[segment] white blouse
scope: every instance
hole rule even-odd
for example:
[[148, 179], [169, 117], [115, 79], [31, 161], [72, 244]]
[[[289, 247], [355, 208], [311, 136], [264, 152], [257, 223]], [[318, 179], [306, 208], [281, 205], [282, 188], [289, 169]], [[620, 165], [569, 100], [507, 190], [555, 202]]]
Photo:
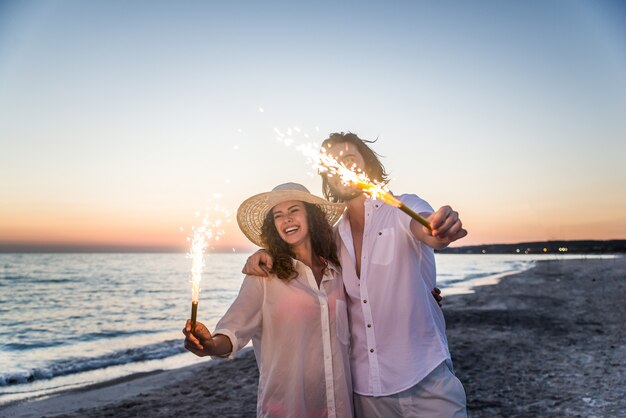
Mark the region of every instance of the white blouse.
[[252, 339], [260, 376], [258, 391], [257, 417], [353, 417], [351, 375], [349, 365], [349, 333], [346, 302], [341, 275], [337, 268], [329, 263], [319, 289], [310, 267], [294, 259], [294, 266], [298, 274], [297, 278], [287, 282], [272, 275], [268, 277], [246, 276], [236, 299], [216, 327], [214, 334], [221, 334], [229, 337], [233, 346], [229, 359]]

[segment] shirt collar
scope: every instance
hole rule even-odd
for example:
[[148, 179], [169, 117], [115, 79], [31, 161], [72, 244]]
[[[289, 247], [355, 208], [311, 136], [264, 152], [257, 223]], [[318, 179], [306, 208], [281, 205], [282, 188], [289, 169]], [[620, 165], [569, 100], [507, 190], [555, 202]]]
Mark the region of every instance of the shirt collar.
[[[324, 277], [328, 275], [331, 279], [335, 278], [336, 274], [341, 272], [340, 267], [330, 261], [327, 261], [326, 264], [328, 268], [325, 272]], [[294, 258], [292, 258], [293, 266], [297, 271], [299, 267], [311, 270], [309, 267], [302, 262]], [[324, 278], [323, 281], [325, 280]]]
[[[349, 224], [349, 219], [348, 210], [346, 209], [341, 216], [337, 222], [336, 227], [341, 231], [345, 231], [345, 228], [348, 228]], [[377, 199], [373, 199], [369, 198], [364, 201], [364, 205], [366, 210], [379, 209], [385, 203]]]
[[327, 264], [328, 270], [331, 270], [337, 273], [340, 273], [340, 269], [337, 265], [330, 261], [327, 261]]
[[365, 202], [365, 206], [370, 208], [375, 209], [379, 208], [385, 203], [381, 201], [382, 200], [368, 198]]

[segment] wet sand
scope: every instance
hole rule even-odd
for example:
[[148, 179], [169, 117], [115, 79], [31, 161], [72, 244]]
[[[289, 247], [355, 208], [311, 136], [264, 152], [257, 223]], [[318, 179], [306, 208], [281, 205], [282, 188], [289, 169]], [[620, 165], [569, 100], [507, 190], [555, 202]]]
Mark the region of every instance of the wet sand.
[[[541, 261], [535, 268], [523, 273], [506, 277], [497, 285], [479, 287], [474, 294], [450, 296], [444, 299], [444, 310], [447, 322], [449, 343], [457, 375], [465, 386], [470, 417], [626, 417], [626, 343], [625, 339], [626, 305], [626, 257], [608, 260]], [[137, 416], [166, 417], [212, 416], [229, 417], [255, 416], [258, 372], [252, 351], [248, 349], [235, 360], [203, 363], [182, 369], [126, 378], [40, 400], [0, 407], [0, 416], [132, 417]]]

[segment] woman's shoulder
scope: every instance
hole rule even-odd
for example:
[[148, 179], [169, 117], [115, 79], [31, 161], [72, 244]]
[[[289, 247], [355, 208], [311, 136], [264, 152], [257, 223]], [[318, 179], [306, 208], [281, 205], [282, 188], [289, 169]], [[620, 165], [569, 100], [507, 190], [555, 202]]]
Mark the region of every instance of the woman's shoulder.
[[273, 277], [275, 277], [275, 275], [271, 273], [269, 273], [268, 276], [264, 276], [247, 274], [244, 276], [244, 280], [253, 281], [257, 281], [261, 282], [262, 281], [266, 281], [272, 278]]
[[244, 281], [254, 282], [260, 284], [264, 285], [270, 283], [279, 282], [283, 282], [273, 273], [268, 273], [268, 275], [266, 276], [251, 275], [247, 275], [244, 277]]

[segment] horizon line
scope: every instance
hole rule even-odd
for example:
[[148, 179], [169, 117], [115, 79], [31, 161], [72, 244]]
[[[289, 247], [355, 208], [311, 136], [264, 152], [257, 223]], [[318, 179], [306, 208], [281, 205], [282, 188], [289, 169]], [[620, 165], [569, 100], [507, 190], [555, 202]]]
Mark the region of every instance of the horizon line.
[[[188, 249], [178, 246], [153, 246], [98, 244], [22, 244], [0, 243], [0, 254], [23, 253], [187, 253]], [[626, 239], [609, 239], [605, 240], [583, 239], [569, 240], [549, 239], [551, 240], [525, 241], [509, 243], [489, 243], [453, 246], [447, 248], [462, 248], [503, 245], [518, 245], [527, 244], [550, 243], [605, 242], [626, 241]], [[207, 251], [207, 253], [229, 253], [252, 252], [259, 248], [251, 244], [250, 246], [224, 246], [216, 247]]]

